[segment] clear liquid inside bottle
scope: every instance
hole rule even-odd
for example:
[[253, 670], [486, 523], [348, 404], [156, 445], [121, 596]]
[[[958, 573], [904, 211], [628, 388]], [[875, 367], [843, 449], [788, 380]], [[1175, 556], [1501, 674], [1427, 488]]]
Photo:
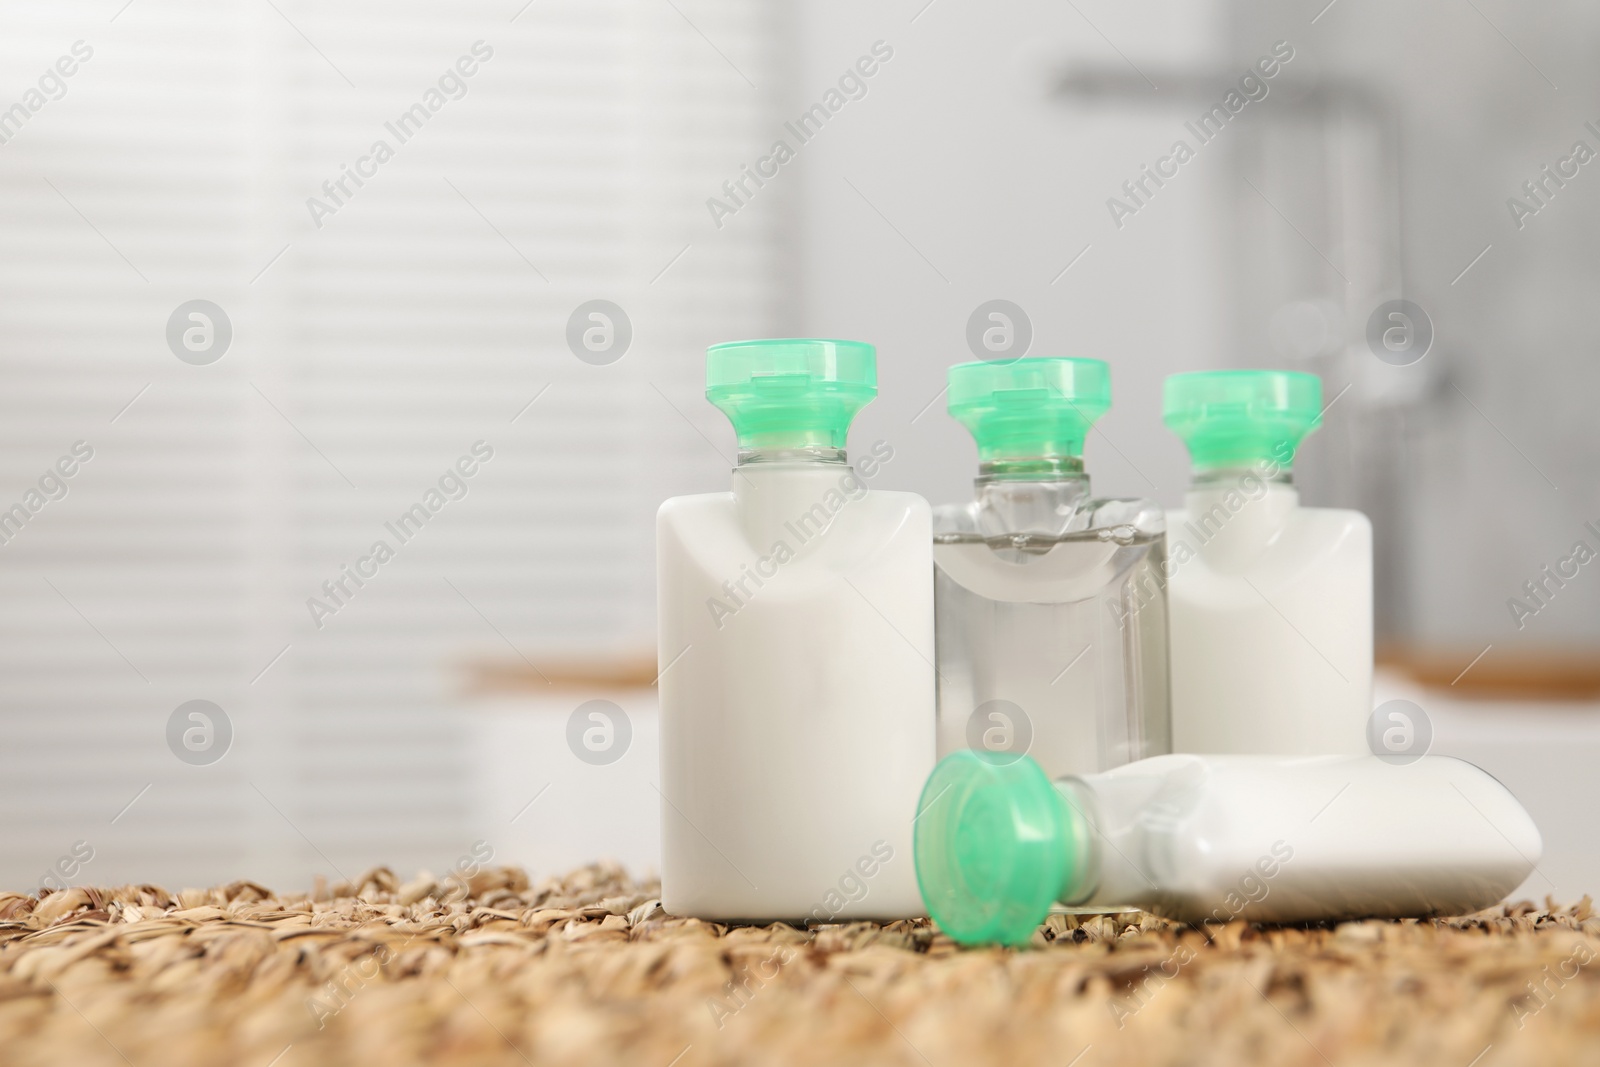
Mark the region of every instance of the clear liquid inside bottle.
[[1164, 521], [1159, 505], [1143, 499], [1093, 500], [1079, 460], [985, 465], [973, 502], [935, 510], [934, 542], [940, 755], [964, 748], [1031, 755], [1051, 776], [1091, 773], [1171, 750], [1168, 675]]

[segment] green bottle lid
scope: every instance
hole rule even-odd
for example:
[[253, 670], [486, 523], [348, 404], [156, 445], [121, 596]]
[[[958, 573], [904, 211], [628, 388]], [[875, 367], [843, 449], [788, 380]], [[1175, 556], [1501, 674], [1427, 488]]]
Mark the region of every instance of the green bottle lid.
[[1014, 945], [1026, 943], [1057, 901], [1080, 879], [1089, 851], [1088, 826], [1030, 757], [963, 749], [942, 759], [928, 779], [919, 802], [914, 834], [914, 854], [919, 886], [930, 915], [947, 935], [963, 944], [996, 943]]
[[1059, 357], [1033, 357], [1006, 363], [979, 361], [955, 365], [948, 371], [948, 411], [974, 435], [981, 463], [1051, 457], [1080, 457], [1090, 425], [1111, 407], [1109, 367], [1101, 360]]
[[1289, 469], [1300, 441], [1321, 424], [1322, 391], [1320, 378], [1308, 373], [1272, 370], [1230, 370], [1175, 374], [1166, 378], [1164, 388], [1164, 423], [1186, 443], [1195, 470], [1250, 466], [1259, 461], [1273, 461]]
[[877, 395], [875, 347], [858, 341], [818, 339], [769, 339], [723, 343], [707, 348], [707, 398], [731, 419], [741, 450], [844, 449], [850, 422], [858, 411]]

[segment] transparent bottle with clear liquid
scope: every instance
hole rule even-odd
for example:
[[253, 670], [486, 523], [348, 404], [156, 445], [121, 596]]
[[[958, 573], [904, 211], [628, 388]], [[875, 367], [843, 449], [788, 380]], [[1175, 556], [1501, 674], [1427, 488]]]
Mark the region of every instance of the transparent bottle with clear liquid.
[[1094, 499], [1081, 454], [1089, 428], [1110, 406], [1109, 370], [1104, 361], [1040, 356], [1007, 363], [973, 362], [950, 368], [947, 410], [974, 435], [981, 463], [973, 502], [935, 509], [934, 539], [939, 755], [963, 749], [1030, 754], [1052, 775], [1090, 773], [1170, 751], [1164, 520], [1160, 507], [1147, 499]]

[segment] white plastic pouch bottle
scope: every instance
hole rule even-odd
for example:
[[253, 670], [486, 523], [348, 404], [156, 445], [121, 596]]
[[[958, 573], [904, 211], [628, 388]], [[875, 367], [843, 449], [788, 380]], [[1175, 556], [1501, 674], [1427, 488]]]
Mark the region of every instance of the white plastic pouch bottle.
[[724, 920], [899, 918], [923, 914], [909, 847], [919, 791], [935, 760], [931, 508], [916, 494], [866, 489], [866, 483], [894, 453], [883, 441], [855, 469], [845, 461], [846, 432], [855, 413], [876, 395], [875, 350], [865, 343], [828, 340], [767, 340], [714, 345], [707, 354], [707, 395], [734, 423], [740, 450], [730, 492], [669, 499], [657, 515], [657, 543], [660, 680], [663, 907], [672, 914]]
[[1184, 510], [1168, 513], [1167, 553], [1171, 662], [1171, 711], [1174, 751], [1204, 753], [1367, 754], [1367, 723], [1372, 711], [1373, 635], [1372, 529], [1367, 517], [1353, 510], [1302, 507], [1291, 476], [1295, 452], [1302, 438], [1321, 423], [1321, 382], [1313, 374], [1248, 370], [1179, 374], [1165, 381], [1165, 423], [1186, 441], [1195, 474]]
[[1131, 906], [1186, 922], [1292, 922], [1466, 914], [1494, 904], [1524, 881], [1541, 857], [1542, 839], [1527, 812], [1497, 780], [1472, 765], [1449, 757], [1423, 757], [1401, 766], [1377, 756], [1298, 757], [1165, 755], [1131, 763], [1111, 771], [1050, 781], [1032, 760], [964, 750], [942, 760], [925, 788], [916, 836], [917, 870], [929, 912], [949, 935], [962, 942], [1024, 943], [1056, 902], [1082, 910], [1114, 910]]

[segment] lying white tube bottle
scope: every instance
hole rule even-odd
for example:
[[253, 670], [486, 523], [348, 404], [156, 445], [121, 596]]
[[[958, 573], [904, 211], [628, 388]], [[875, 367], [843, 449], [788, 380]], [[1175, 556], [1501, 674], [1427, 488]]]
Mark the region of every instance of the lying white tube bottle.
[[915, 842], [918, 877], [929, 912], [952, 938], [965, 942], [1024, 943], [1056, 901], [1082, 909], [1138, 907], [1175, 920], [1290, 922], [1464, 914], [1495, 904], [1527, 878], [1543, 851], [1540, 834], [1525, 810], [1497, 780], [1470, 764], [1449, 757], [1426, 757], [1402, 766], [1377, 757], [1157, 756], [1102, 773], [1049, 781], [1033, 761], [967, 751], [943, 759], [923, 790]]

